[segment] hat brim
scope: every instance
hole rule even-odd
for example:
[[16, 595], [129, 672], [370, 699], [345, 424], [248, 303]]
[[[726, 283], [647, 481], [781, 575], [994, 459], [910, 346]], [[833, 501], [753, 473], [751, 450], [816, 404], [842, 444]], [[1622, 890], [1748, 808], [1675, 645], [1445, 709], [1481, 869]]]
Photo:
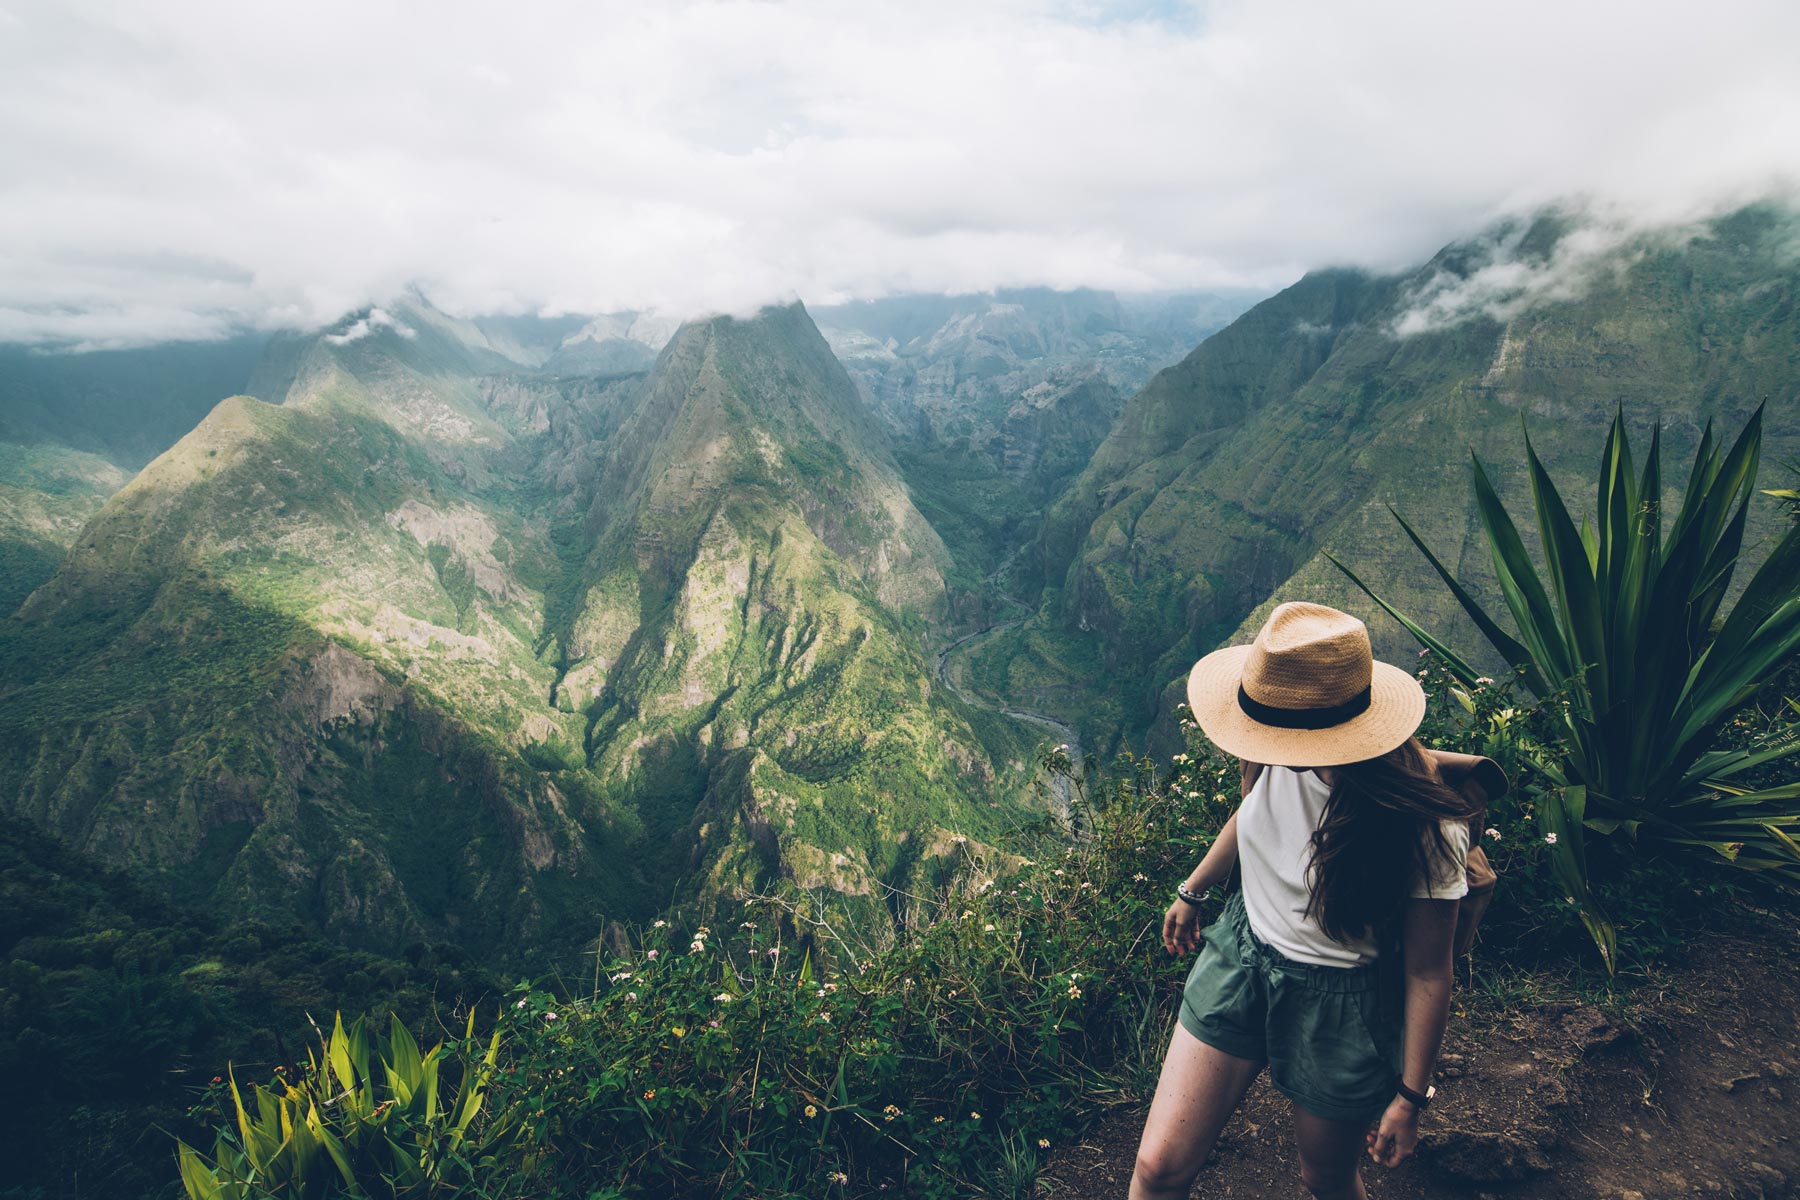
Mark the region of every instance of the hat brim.
[[1255, 721], [1236, 702], [1245, 662], [1254, 647], [1245, 645], [1218, 649], [1196, 662], [1189, 674], [1187, 688], [1189, 706], [1200, 729], [1218, 747], [1231, 756], [1256, 763], [1294, 767], [1333, 766], [1375, 758], [1403, 744], [1416, 730], [1424, 718], [1426, 697], [1416, 678], [1399, 668], [1376, 660], [1372, 666], [1370, 708], [1350, 720], [1322, 729], [1287, 729]]

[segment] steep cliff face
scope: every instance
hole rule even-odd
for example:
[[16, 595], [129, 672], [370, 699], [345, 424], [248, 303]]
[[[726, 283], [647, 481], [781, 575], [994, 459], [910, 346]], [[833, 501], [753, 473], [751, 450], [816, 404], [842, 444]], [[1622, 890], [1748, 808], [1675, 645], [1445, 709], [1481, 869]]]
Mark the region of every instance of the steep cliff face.
[[[1165, 689], [1197, 655], [1250, 628], [1277, 599], [1303, 595], [1363, 611], [1369, 607], [1318, 554], [1326, 547], [1357, 564], [1428, 619], [1463, 636], [1451, 602], [1395, 528], [1385, 506], [1394, 503], [1480, 592], [1488, 586], [1485, 554], [1470, 512], [1466, 457], [1471, 448], [1496, 468], [1504, 495], [1523, 502], [1521, 419], [1551, 471], [1581, 492], [1615, 407], [1640, 434], [1660, 417], [1671, 464], [1689, 455], [1705, 420], [1733, 428], [1764, 396], [1770, 399], [1768, 462], [1781, 462], [1796, 449], [1795, 297], [1799, 284], [1790, 214], [1752, 209], [1697, 233], [1633, 237], [1582, 258], [1569, 250], [1567, 220], [1551, 217], [1449, 248], [1415, 273], [1380, 279], [1339, 271], [1315, 274], [1254, 309], [1141, 391], [1047, 520], [1040, 548], [1047, 589], [1041, 614], [1030, 626], [991, 644], [981, 665], [988, 679], [1087, 719], [1104, 714], [1100, 738], [1144, 729], [1173, 697]], [[1116, 691], [1095, 698], [1069, 670], [1069, 664], [1121, 681]], [[1383, 621], [1372, 621], [1381, 651], [1410, 654], [1407, 640]]]
[[1017, 809], [1028, 778], [1026, 738], [934, 691], [923, 640], [944, 609], [945, 548], [912, 503], [882, 437], [803, 309], [793, 305], [746, 321], [722, 318], [685, 327], [664, 350], [638, 410], [622, 427], [596, 485], [588, 585], [566, 635], [565, 704], [591, 714], [586, 746], [606, 786], [639, 812], [667, 871], [698, 870], [713, 890], [770, 883], [779, 877], [879, 906], [879, 881], [907, 883], [921, 852], [944, 828], [983, 834]]

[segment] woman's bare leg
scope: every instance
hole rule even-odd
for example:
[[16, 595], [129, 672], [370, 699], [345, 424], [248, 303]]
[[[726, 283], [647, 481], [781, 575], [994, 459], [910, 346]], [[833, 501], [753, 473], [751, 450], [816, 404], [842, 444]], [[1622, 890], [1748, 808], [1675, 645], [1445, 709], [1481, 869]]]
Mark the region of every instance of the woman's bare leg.
[[1264, 1064], [1231, 1056], [1199, 1040], [1177, 1021], [1139, 1147], [1129, 1194], [1131, 1200], [1182, 1200], [1225, 1125]]
[[1317, 1116], [1295, 1104], [1292, 1108], [1301, 1164], [1302, 1182], [1317, 1200], [1365, 1200], [1366, 1196], [1358, 1169], [1366, 1144], [1367, 1122], [1331, 1120]]

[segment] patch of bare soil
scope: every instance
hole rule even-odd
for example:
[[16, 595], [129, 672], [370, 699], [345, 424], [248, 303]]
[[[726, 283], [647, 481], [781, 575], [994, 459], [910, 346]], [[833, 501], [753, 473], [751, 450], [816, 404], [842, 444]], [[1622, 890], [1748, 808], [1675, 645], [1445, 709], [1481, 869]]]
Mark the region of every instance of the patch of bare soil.
[[[1770, 1199], [1800, 1195], [1800, 949], [1791, 921], [1754, 939], [1716, 936], [1658, 988], [1641, 987], [1618, 1018], [1586, 1006], [1550, 1003], [1454, 1020], [1440, 1062], [1438, 1095], [1425, 1117], [1419, 1154], [1392, 1171], [1365, 1164], [1363, 1179], [1376, 1200], [1673, 1200], [1688, 1197]], [[1260, 1079], [1194, 1185], [1193, 1197], [1304, 1197], [1299, 1181], [1287, 1102]], [[1057, 1150], [1041, 1177], [1051, 1197], [1075, 1199], [1125, 1196], [1143, 1118], [1142, 1108], [1106, 1118], [1080, 1142]]]

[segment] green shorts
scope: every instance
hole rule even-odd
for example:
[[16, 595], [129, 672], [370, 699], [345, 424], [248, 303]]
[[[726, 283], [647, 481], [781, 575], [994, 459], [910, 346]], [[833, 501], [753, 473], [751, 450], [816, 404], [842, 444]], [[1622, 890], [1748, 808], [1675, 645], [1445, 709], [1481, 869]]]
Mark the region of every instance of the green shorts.
[[1332, 967], [1299, 963], [1284, 957], [1255, 937], [1248, 924], [1241, 893], [1232, 893], [1220, 918], [1205, 930], [1203, 950], [1185, 982], [1179, 1021], [1194, 1037], [1234, 1057], [1267, 1063], [1273, 1086], [1308, 1112], [1332, 1120], [1371, 1121], [1378, 1118], [1395, 1095], [1401, 1067], [1401, 995], [1397, 977], [1382, 961], [1358, 967]]

